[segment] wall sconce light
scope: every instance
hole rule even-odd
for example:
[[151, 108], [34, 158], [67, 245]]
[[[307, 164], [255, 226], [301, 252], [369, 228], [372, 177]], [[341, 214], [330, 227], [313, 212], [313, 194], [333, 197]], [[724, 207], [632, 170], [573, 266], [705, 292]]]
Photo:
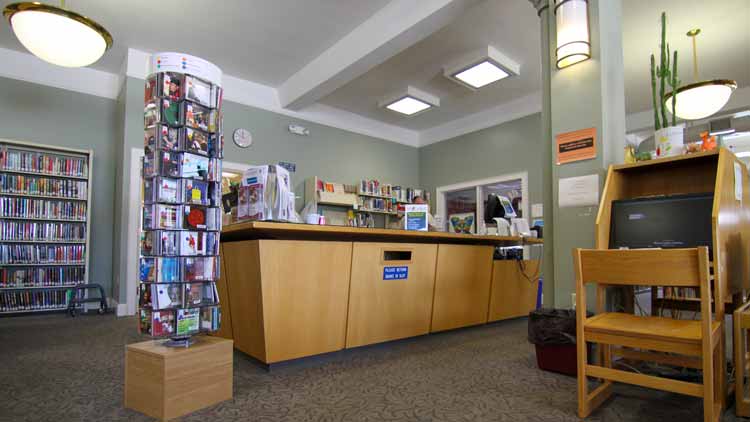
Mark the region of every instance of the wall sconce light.
[[557, 40], [556, 45], [557, 68], [561, 69], [591, 58], [590, 45], [587, 0], [555, 0], [555, 5], [554, 12], [556, 16], [556, 36]]

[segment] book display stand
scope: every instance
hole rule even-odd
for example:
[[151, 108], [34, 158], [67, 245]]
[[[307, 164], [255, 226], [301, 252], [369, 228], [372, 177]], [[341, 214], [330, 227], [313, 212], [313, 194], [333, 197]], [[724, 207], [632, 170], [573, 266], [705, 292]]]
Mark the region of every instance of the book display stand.
[[177, 347], [189, 347], [193, 342], [192, 336], [199, 333], [215, 332], [219, 329], [221, 317], [216, 281], [219, 277], [219, 240], [222, 222], [221, 201], [221, 173], [223, 152], [221, 71], [214, 65], [196, 57], [177, 53], [156, 53], [151, 60], [151, 73], [145, 82], [143, 189], [141, 248], [139, 275], [139, 328], [141, 333], [157, 338], [169, 338], [163, 345]]

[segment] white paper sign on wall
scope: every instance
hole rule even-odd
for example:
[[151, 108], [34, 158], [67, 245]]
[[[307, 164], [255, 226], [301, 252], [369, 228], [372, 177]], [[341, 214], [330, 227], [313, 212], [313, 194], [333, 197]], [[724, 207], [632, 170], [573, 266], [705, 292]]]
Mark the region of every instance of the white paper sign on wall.
[[568, 207], [599, 206], [599, 176], [595, 174], [590, 175], [566, 178], [559, 179], [558, 192], [558, 202], [560, 208]]

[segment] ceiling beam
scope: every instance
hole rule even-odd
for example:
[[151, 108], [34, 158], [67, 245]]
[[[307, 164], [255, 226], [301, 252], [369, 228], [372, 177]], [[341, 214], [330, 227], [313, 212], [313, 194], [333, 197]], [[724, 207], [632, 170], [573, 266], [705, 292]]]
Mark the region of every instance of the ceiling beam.
[[297, 110], [313, 104], [332, 92], [400, 52], [425, 38], [451, 22], [479, 0], [421, 0], [417, 3], [413, 0], [392, 0], [392, 1], [293, 75], [278, 88], [280, 102], [282, 107]]

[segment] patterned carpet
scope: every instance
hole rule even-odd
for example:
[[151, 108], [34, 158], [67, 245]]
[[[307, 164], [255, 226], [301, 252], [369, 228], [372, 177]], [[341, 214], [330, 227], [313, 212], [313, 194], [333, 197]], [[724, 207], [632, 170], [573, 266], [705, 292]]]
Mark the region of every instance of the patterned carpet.
[[[234, 372], [234, 399], [179, 419], [186, 422], [213, 421], [577, 421], [575, 378], [539, 371], [536, 366], [533, 348], [526, 340], [526, 319], [521, 319], [340, 352], [278, 365], [268, 371], [245, 355], [235, 351]], [[122, 407], [124, 345], [142, 340], [137, 333], [135, 320], [131, 318], [116, 319], [112, 316], [85, 316], [72, 319], [60, 314], [0, 319], [0, 421], [149, 421], [153, 419]], [[702, 402], [694, 398], [617, 385], [615, 398], [606, 402], [588, 421], [702, 421]], [[734, 421], [733, 411], [727, 411], [724, 421]]]

